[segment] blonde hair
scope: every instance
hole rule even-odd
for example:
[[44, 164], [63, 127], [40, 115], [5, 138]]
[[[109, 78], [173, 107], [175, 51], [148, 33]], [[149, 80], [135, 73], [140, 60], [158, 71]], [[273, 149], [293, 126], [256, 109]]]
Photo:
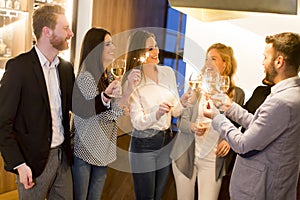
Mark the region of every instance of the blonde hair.
[[227, 46], [221, 43], [216, 43], [212, 45], [207, 49], [206, 57], [210, 50], [215, 49], [220, 55], [223, 61], [224, 62], [226, 63], [226, 67], [224, 70], [221, 75], [226, 75], [230, 77], [230, 87], [227, 93], [230, 98], [233, 98], [235, 90], [234, 89], [235, 87], [234, 78], [233, 78], [236, 72], [237, 68], [237, 63], [235, 58], [234, 55], [233, 49], [229, 46]]

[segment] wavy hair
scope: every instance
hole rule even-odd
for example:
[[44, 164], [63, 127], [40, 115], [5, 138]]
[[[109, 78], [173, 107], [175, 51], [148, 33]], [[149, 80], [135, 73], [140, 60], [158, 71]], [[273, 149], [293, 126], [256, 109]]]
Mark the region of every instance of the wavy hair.
[[233, 78], [237, 70], [237, 62], [234, 56], [234, 53], [232, 48], [221, 43], [216, 43], [212, 45], [207, 49], [206, 57], [207, 56], [209, 51], [213, 49], [215, 49], [220, 55], [223, 61], [224, 62], [226, 63], [226, 67], [221, 75], [226, 75], [230, 77], [230, 87], [227, 93], [230, 98], [233, 98], [234, 94], [235, 90], [234, 92], [235, 85], [234, 78]]

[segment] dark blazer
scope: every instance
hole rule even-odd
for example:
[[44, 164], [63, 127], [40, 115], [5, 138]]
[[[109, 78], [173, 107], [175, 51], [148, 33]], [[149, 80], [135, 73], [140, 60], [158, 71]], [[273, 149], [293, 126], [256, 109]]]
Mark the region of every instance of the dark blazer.
[[[6, 70], [0, 83], [0, 151], [5, 163], [5, 169], [12, 172], [17, 173], [13, 168], [25, 162], [32, 170], [33, 177], [39, 176], [42, 172], [47, 162], [52, 138], [52, 123], [49, 100], [45, 81], [42, 69], [35, 48], [30, 51], [22, 54], [8, 61], [6, 65]], [[69, 111], [71, 110], [72, 100], [72, 94], [74, 79], [74, 73], [72, 64], [60, 58], [60, 62], [58, 69], [60, 84], [62, 104], [62, 111], [65, 141], [63, 145], [66, 151], [71, 162], [70, 134]]]
[[264, 102], [267, 97], [271, 92], [271, 86], [258, 86], [254, 91], [252, 95], [249, 99], [245, 104], [243, 107], [251, 113], [254, 114], [258, 107]]

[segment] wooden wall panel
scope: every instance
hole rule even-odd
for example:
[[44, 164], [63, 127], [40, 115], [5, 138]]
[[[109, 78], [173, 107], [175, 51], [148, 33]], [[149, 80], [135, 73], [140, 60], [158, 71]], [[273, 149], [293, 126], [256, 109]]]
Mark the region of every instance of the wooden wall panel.
[[7, 173], [4, 169], [4, 163], [0, 152], [0, 194], [13, 190], [17, 189], [16, 182], [15, 174], [8, 172]]
[[108, 30], [113, 34], [115, 34], [135, 28], [142, 27], [165, 27], [165, 22], [167, 5], [168, 1], [166, 0], [94, 0], [93, 5], [92, 26], [98, 27], [102, 27]]

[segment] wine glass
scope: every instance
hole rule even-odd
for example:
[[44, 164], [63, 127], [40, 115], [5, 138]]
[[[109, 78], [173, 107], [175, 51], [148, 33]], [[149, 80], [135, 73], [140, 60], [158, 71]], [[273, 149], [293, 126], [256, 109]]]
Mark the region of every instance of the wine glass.
[[198, 73], [192, 72], [190, 76], [188, 81], [189, 83], [190, 90], [188, 100], [188, 106], [192, 106], [192, 103], [196, 100], [195, 91], [201, 87], [202, 77]]
[[[123, 59], [116, 59], [112, 62], [111, 67], [111, 72], [114, 77], [114, 79], [119, 81], [120, 87], [121, 88], [121, 82], [123, 76], [126, 70], [126, 61]], [[112, 95], [112, 97], [119, 98], [122, 96], [122, 88], [120, 90], [116, 92], [114, 91]]]
[[203, 86], [202, 88], [206, 94], [211, 95], [215, 94], [217, 90], [217, 86], [218, 84], [219, 78], [218, 74], [214, 72], [208, 71], [209, 72], [205, 72], [203, 76]]
[[219, 92], [218, 87], [217, 89], [219, 82], [219, 73], [216, 67], [213, 62], [207, 61], [205, 64], [205, 70], [203, 74], [203, 78], [202, 89], [205, 93], [205, 94], [210, 96], [215, 94]]
[[214, 100], [214, 102], [216, 105], [220, 104], [220, 106], [218, 106], [218, 109], [222, 112], [224, 112], [224, 108], [222, 108], [223, 103], [224, 105], [225, 99], [226, 99], [224, 95], [226, 95], [226, 93], [229, 89], [230, 85], [230, 77], [225, 75], [219, 77], [219, 81], [218, 85], [219, 91], [220, 93], [215, 95], [215, 97], [219, 96], [219, 100]]
[[227, 92], [230, 86], [230, 80], [229, 76], [223, 75], [224, 76], [220, 76], [219, 81], [219, 91], [224, 94]]
[[199, 74], [192, 72], [189, 78], [189, 85], [192, 90], [196, 90], [196, 89], [200, 88], [201, 82], [201, 76]]

